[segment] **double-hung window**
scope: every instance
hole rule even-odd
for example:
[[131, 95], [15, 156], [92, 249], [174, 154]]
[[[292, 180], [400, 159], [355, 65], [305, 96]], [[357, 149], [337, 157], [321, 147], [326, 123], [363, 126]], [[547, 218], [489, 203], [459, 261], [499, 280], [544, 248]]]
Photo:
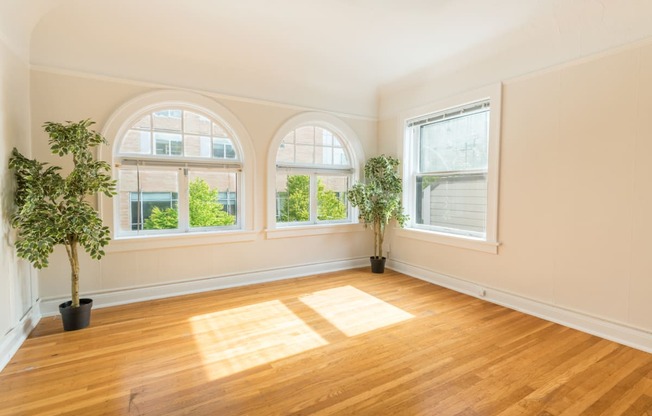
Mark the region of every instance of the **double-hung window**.
[[456, 238], [487, 243], [495, 248], [497, 244], [496, 233], [497, 217], [498, 129], [497, 114], [500, 107], [499, 98], [489, 97], [429, 112], [406, 120], [405, 173], [405, 201], [411, 219], [407, 228], [449, 238], [441, 241], [454, 244]]
[[282, 140], [276, 152], [276, 179], [275, 183], [276, 225], [303, 225], [325, 223], [351, 222], [351, 211], [345, 194], [352, 182], [353, 170], [351, 159], [344, 140], [333, 131], [317, 125], [304, 125], [289, 132]]
[[116, 154], [118, 185], [118, 193], [115, 202], [117, 236], [126, 236], [214, 231], [237, 229], [241, 227], [239, 198], [242, 164], [236, 140], [229, 127], [195, 109], [173, 108], [161, 108], [138, 116], [121, 137]]

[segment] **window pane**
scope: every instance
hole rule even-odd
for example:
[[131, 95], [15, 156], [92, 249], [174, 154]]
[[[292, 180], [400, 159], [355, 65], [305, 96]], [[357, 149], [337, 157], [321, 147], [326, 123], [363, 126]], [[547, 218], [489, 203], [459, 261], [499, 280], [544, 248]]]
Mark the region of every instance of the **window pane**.
[[183, 112], [184, 123], [183, 128], [185, 133], [189, 133], [203, 135], [207, 135], [207, 136], [211, 134], [211, 121], [207, 118], [201, 115], [187, 111]]
[[435, 227], [439, 227], [464, 234], [484, 236], [486, 228], [487, 192], [487, 185], [486, 174], [463, 174], [451, 176], [416, 176], [416, 223]]
[[295, 158], [296, 156], [295, 162], [299, 164], [311, 164], [315, 163], [314, 160], [314, 146], [310, 145], [300, 145], [295, 145], [296, 153]]
[[298, 144], [302, 144], [313, 145], [315, 136], [315, 128], [312, 126], [305, 126], [307, 127], [302, 127], [295, 130], [295, 142]]
[[328, 130], [319, 127], [315, 127], [315, 144], [323, 146], [333, 146], [333, 133]]
[[[118, 211], [119, 219], [119, 229], [122, 231], [128, 231], [132, 230], [132, 209], [130, 205], [130, 193], [138, 191], [138, 182], [137, 171], [134, 169], [120, 169], [118, 172], [118, 183], [117, 196], [119, 203]], [[136, 211], [136, 217], [140, 216]]]
[[[178, 205], [178, 194], [170, 192], [143, 192], [139, 194], [138, 192], [130, 192], [131, 219], [131, 230], [138, 230], [143, 229], [143, 221], [140, 220], [141, 214], [145, 221], [150, 219], [155, 208], [159, 210], [161, 216], [167, 217], [167, 222], [162, 223], [161, 229], [170, 228], [176, 228], [176, 215], [171, 213], [173, 209], [175, 213]], [[159, 224], [156, 220], [156, 216], [150, 220], [154, 224]], [[165, 215], [162, 213], [167, 213], [173, 215]]]
[[156, 148], [156, 155], [164, 155], [181, 156], [183, 153], [182, 138], [181, 134], [164, 133], [154, 132], [154, 137]]
[[154, 130], [163, 130], [181, 132], [182, 124], [182, 110], [162, 110], [153, 113], [153, 126]]
[[281, 143], [277, 152], [276, 162], [287, 162], [291, 163], [294, 162], [294, 149], [295, 145], [291, 144]]
[[277, 222], [287, 222], [310, 221], [310, 177], [307, 175], [299, 175], [277, 174], [276, 185], [276, 218]]
[[212, 154], [214, 158], [223, 159], [237, 159], [237, 155], [230, 139], [220, 138], [213, 138], [213, 149]]
[[232, 144], [228, 144], [227, 146], [226, 144], [226, 156], [224, 156], [228, 159], [235, 159], [236, 157], [235, 149], [233, 148]]
[[213, 133], [211, 134], [215, 137], [227, 138], [230, 136], [229, 135], [223, 127], [218, 124], [214, 123], [212, 125]]
[[315, 146], [315, 156], [317, 164], [328, 165], [333, 165], [333, 147], [327, 147]]
[[295, 132], [293, 131], [289, 133], [283, 138], [282, 143], [295, 143]]
[[346, 192], [348, 189], [348, 177], [344, 176], [317, 176], [317, 182], [318, 220], [324, 221], [329, 220], [340, 220], [348, 218], [347, 202], [346, 197]]
[[189, 183], [189, 211], [190, 227], [211, 227], [235, 225], [237, 221], [237, 174], [233, 172], [218, 172], [191, 170], [188, 175]]
[[487, 155], [489, 116], [489, 111], [481, 112], [425, 125], [420, 128], [420, 172], [449, 172], [453, 171], [487, 169]]
[[213, 157], [216, 158], [224, 158], [225, 156], [225, 146], [223, 143], [215, 142], [213, 144]]
[[124, 137], [121, 144], [120, 148], [120, 152], [123, 153], [151, 154], [151, 133], [147, 131], [129, 130]]
[[178, 170], [132, 169], [120, 169], [118, 176], [119, 211], [120, 227], [121, 231], [156, 229], [178, 229], [178, 215], [177, 211], [178, 197]]
[[132, 127], [133, 128], [138, 129], [142, 129], [151, 130], [151, 116], [148, 114], [135, 123]]
[[344, 149], [340, 148], [333, 148], [333, 165], [349, 166], [350, 164], [347, 157], [345, 152]]
[[211, 158], [211, 137], [205, 136], [185, 135], [184, 142], [185, 151], [185, 155], [189, 157], [198, 157]]

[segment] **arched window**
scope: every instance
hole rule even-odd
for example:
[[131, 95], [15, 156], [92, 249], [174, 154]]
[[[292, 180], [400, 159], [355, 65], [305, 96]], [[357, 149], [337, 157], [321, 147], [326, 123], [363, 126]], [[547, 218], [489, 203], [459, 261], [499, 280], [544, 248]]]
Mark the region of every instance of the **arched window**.
[[191, 107], [178, 104], [165, 103], [159, 106], [151, 106], [133, 116], [125, 125], [117, 138], [114, 157], [118, 182], [118, 195], [114, 199], [115, 235], [122, 236], [181, 233], [240, 229], [242, 225], [241, 205], [242, 171], [242, 152], [234, 132], [225, 122], [195, 106]]
[[298, 225], [309, 225], [353, 222], [352, 210], [348, 204], [346, 193], [352, 184], [356, 174], [357, 158], [348, 136], [354, 136], [353, 132], [342, 123], [316, 114], [304, 114], [289, 121], [279, 132], [271, 150], [275, 169], [273, 189], [274, 209], [273, 223], [278, 227]]

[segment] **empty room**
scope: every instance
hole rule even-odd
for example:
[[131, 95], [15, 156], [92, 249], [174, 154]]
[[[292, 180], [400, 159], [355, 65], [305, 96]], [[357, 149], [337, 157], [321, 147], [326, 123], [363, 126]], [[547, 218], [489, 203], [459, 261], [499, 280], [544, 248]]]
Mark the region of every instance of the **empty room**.
[[0, 0], [0, 225], [0, 416], [9, 415], [489, 415], [652, 415], [652, 2], [645, 0], [231, 0]]

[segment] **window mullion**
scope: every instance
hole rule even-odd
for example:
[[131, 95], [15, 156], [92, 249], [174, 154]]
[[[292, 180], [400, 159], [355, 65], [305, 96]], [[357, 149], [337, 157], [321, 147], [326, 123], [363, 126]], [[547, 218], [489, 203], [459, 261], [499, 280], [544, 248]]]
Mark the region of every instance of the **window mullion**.
[[[142, 192], [140, 182], [140, 172], [138, 166], [136, 166], [136, 182], [137, 204], [137, 219], [136, 232], [140, 234], [140, 231], [144, 229], [143, 209], [142, 202]], [[130, 203], [130, 208], [131, 206], [131, 200]]]
[[412, 203], [412, 201], [416, 201], [416, 186], [417, 182], [416, 177], [418, 173], [420, 164], [420, 156], [419, 152], [420, 142], [419, 144], [420, 138], [418, 127], [415, 126], [409, 129], [409, 140], [408, 142], [410, 147], [408, 153], [411, 157], [403, 163], [408, 163], [409, 175], [408, 174], [409, 182], [407, 194], [410, 202], [406, 206], [410, 206], [410, 224], [416, 225], [417, 213], [416, 203]]
[[189, 209], [189, 192], [188, 167], [179, 168], [180, 174], [178, 177], [179, 194], [178, 201], [178, 226], [180, 231], [185, 232], [190, 232]]
[[310, 176], [310, 223], [316, 223], [317, 221], [317, 175], [313, 172]]

